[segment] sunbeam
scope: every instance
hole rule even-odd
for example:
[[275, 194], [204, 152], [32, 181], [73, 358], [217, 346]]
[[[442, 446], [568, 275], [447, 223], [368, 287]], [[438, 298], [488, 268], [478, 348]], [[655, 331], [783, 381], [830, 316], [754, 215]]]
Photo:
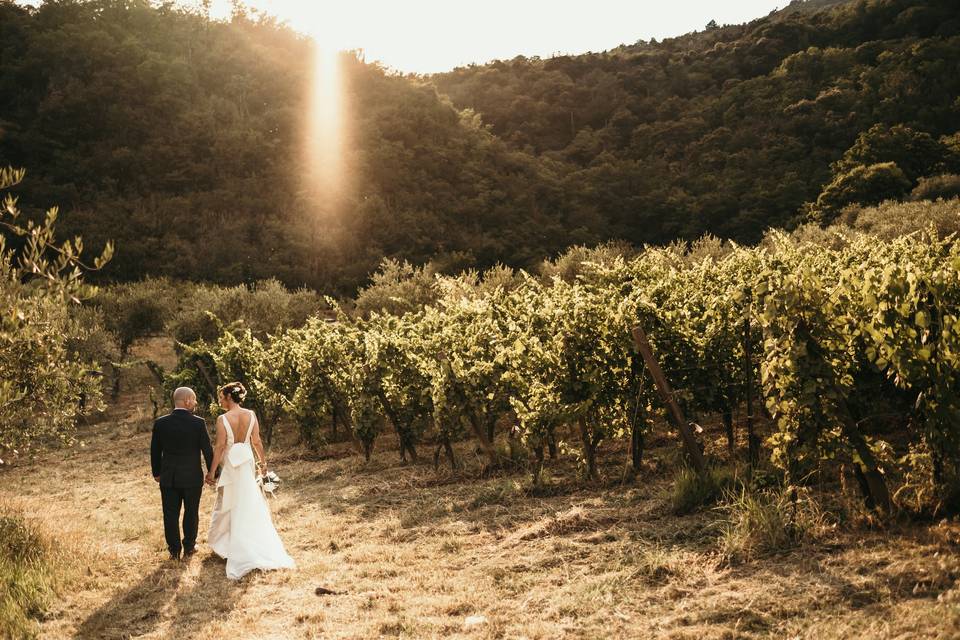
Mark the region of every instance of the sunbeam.
[[314, 48], [314, 67], [310, 95], [306, 146], [307, 152], [307, 187], [333, 204], [342, 193], [345, 185], [344, 146], [345, 131], [344, 78], [340, 51], [327, 46], [320, 40], [316, 40]]

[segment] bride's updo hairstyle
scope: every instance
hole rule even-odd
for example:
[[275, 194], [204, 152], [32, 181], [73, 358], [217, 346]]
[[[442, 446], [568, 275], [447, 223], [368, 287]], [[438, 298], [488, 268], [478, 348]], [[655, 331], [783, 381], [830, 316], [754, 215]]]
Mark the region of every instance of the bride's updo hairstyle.
[[231, 398], [236, 403], [241, 403], [247, 394], [245, 387], [239, 382], [232, 382], [225, 385], [220, 388], [220, 393], [224, 396]]

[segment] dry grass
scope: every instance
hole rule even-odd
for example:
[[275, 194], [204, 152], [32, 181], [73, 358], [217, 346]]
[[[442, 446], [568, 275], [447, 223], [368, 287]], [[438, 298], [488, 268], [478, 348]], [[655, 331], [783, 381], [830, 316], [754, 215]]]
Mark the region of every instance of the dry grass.
[[35, 619], [41, 618], [54, 594], [53, 589], [55, 574], [56, 558], [49, 540], [17, 510], [6, 504], [0, 504], [0, 637], [30, 638], [36, 635]]
[[[43, 638], [370, 638], [383, 637], [558, 638], [956, 637], [960, 632], [960, 525], [954, 523], [840, 533], [731, 566], [723, 562], [714, 509], [676, 517], [670, 505], [670, 474], [647, 470], [635, 485], [583, 486], [572, 467], [552, 468], [550, 490], [532, 490], [525, 477], [516, 474], [478, 480], [474, 464], [457, 477], [427, 464], [399, 466], [396, 451], [379, 451], [368, 466], [336, 446], [321, 461], [293, 447], [272, 452], [271, 459], [285, 482], [272, 508], [281, 535], [298, 564], [297, 571], [254, 574], [237, 583], [225, 580], [223, 563], [204, 548], [191, 562], [165, 562], [158, 492], [147, 467], [148, 436], [136, 396], [128, 395], [118, 408], [84, 434], [85, 445], [4, 473], [0, 500], [31, 511], [34, 520], [69, 542], [76, 574], [41, 626]], [[622, 456], [606, 452], [606, 477], [618, 478]], [[205, 491], [202, 507], [201, 541], [213, 496]], [[317, 586], [339, 594], [316, 596]], [[457, 453], [470, 462], [466, 444]], [[14, 474], [31, 482], [13, 482]]]

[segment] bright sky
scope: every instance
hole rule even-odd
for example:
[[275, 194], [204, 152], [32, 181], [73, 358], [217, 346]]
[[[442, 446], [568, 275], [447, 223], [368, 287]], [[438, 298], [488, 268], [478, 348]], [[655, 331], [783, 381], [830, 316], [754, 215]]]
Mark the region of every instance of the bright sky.
[[[247, 5], [276, 16], [297, 30], [315, 37], [325, 46], [340, 49], [363, 49], [368, 61], [378, 60], [392, 68], [406, 72], [432, 73], [475, 62], [481, 63], [496, 59], [509, 59], [519, 55], [548, 57], [555, 53], [579, 53], [604, 50], [642, 39], [670, 37], [701, 29], [712, 19], [721, 25], [745, 22], [765, 15], [776, 8], [785, 6], [789, 0], [490, 0], [470, 3], [454, 0], [246, 0]], [[212, 0], [211, 14], [216, 18], [229, 18], [231, 0]]]

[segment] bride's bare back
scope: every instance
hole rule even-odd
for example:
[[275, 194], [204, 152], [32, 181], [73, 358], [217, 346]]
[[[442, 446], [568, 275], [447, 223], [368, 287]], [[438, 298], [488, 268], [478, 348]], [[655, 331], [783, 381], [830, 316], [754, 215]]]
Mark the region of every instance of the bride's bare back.
[[247, 432], [252, 426], [255, 420], [253, 411], [237, 407], [223, 414], [227, 420], [227, 428], [231, 429], [234, 442], [244, 442], [247, 438]]
[[[253, 450], [262, 468], [262, 472], [266, 474], [266, 461], [264, 448], [260, 437], [259, 422], [254, 412], [236, 405], [222, 415], [217, 421], [216, 441], [214, 447], [214, 455], [213, 466], [215, 470], [223, 460], [228, 448], [233, 444], [248, 443]], [[208, 474], [209, 483], [213, 484], [213, 473]]]

